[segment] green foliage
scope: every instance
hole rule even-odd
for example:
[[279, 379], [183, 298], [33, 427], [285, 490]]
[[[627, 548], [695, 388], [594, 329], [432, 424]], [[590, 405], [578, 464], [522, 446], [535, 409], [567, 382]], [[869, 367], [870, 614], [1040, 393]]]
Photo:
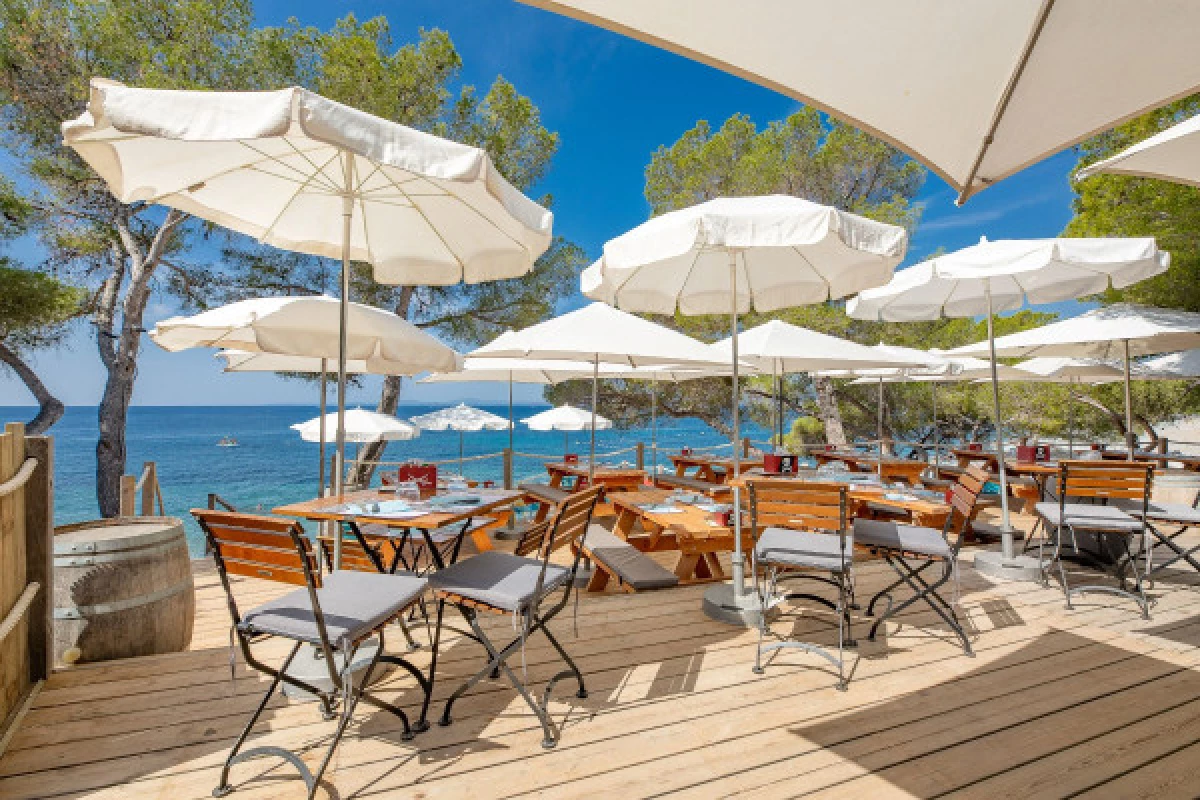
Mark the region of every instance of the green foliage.
[[825, 426], [816, 416], [800, 416], [795, 419], [788, 434], [784, 436], [784, 448], [797, 452], [802, 452], [802, 448], [807, 444], [817, 443], [823, 441], [825, 434]]
[[[1073, 202], [1074, 216], [1064, 233], [1071, 236], [1154, 236], [1161, 247], [1171, 253], [1172, 264], [1167, 273], [1122, 290], [1109, 291], [1102, 297], [1105, 302], [1124, 300], [1157, 306], [1200, 310], [1200, 189], [1167, 181], [1146, 178], [1099, 175], [1071, 184], [1078, 194]], [[1108, 157], [1158, 132], [1200, 112], [1200, 96], [1192, 96], [1137, 118], [1081, 144], [1078, 169]]]
[[44, 273], [14, 267], [5, 259], [0, 258], [0, 340], [16, 351], [54, 345], [60, 341], [67, 323], [83, 312], [87, 294], [77, 287], [69, 286]]

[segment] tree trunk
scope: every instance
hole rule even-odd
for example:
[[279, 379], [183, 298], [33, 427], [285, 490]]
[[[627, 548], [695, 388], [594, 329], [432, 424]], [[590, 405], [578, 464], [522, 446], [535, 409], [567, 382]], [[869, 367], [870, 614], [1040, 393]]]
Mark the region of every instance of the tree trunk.
[[824, 426], [826, 442], [837, 445], [845, 445], [847, 440], [832, 380], [826, 377], [814, 376], [813, 382], [817, 403], [818, 416]]
[[1110, 409], [1102, 403], [1094, 398], [1086, 395], [1071, 393], [1075, 399], [1084, 404], [1092, 407], [1100, 411], [1107, 416], [1117, 430], [1120, 437], [1124, 440], [1126, 429], [1123, 412], [1117, 412]]
[[19, 354], [2, 341], [0, 341], [0, 360], [14, 370], [32, 394], [40, 406], [36, 415], [26, 426], [27, 433], [31, 435], [42, 435], [64, 415], [65, 407], [48, 389], [29, 365], [21, 358]]
[[1146, 432], [1151, 441], [1147, 448], [1151, 449], [1156, 449], [1159, 441], [1159, 437], [1153, 426], [1145, 416], [1134, 413], [1134, 419]]
[[96, 487], [99, 510], [102, 517], [116, 517], [120, 512], [120, 482], [125, 470], [127, 452], [126, 447], [127, 415], [134, 385], [135, 359], [130, 359], [121, 354], [110, 369], [98, 410], [99, 435], [96, 450]]

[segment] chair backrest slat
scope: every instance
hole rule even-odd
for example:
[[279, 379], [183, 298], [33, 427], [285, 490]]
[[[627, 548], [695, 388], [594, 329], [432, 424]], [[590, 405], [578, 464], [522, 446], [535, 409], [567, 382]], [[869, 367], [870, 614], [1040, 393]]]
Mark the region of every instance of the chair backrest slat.
[[562, 503], [551, 528], [547, 534], [545, 557], [572, 542], [578, 542], [583, 539], [595, 507], [603, 490], [601, 486], [593, 486], [574, 493]]
[[525, 556], [539, 552], [541, 547], [545, 544], [553, 520], [552, 518], [537, 523], [531, 524], [521, 536], [514, 551], [517, 556]]
[[306, 567], [314, 580], [319, 581], [314, 549], [311, 541], [305, 538], [298, 522], [268, 516], [193, 508], [192, 513], [204, 531], [220, 567], [230, 574], [242, 575], [296, 585], [304, 585], [306, 581]]
[[847, 488], [844, 484], [801, 481], [773, 481], [769, 483], [754, 481], [749, 482], [749, 498], [752, 522], [756, 534], [767, 527], [796, 528], [839, 532], [845, 530], [847, 522]]
[[1119, 499], [1146, 500], [1154, 467], [1152, 462], [1114, 462], [1071, 460], [1060, 462], [1060, 495], [1064, 498], [1088, 498], [1100, 500]]
[[[353, 571], [372, 572], [379, 572], [375, 563], [356, 538], [352, 536], [344, 536], [342, 542], [341, 569]], [[332, 569], [334, 553], [334, 541], [332, 537], [320, 536], [318, 540], [324, 556], [325, 563]]]
[[946, 535], [952, 534], [959, 538], [953, 544], [956, 553], [961, 543], [961, 537], [974, 512], [980, 495], [991, 476], [986, 467], [981, 464], [973, 463], [960, 473], [955, 484], [951, 487], [949, 501], [951, 512], [947, 519], [943, 532]]

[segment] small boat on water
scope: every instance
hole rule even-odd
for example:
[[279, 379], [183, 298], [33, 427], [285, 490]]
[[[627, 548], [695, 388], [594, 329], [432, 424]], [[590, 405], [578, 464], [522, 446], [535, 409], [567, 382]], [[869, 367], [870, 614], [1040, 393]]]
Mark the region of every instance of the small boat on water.
[[236, 447], [240, 445], [235, 438], [228, 436], [222, 438], [217, 442], [217, 446], [222, 447]]

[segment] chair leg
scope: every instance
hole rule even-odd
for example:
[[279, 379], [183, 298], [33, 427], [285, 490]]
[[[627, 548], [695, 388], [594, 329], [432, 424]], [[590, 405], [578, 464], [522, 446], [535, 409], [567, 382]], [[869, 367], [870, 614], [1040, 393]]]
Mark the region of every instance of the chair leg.
[[428, 689], [422, 704], [421, 712], [415, 727], [418, 732], [428, 730], [429, 726], [427, 717], [435, 682], [437, 661], [445, 607], [445, 601], [438, 599], [437, 604], [437, 612], [432, 644], [431, 659], [428, 676]]
[[[576, 697], [585, 700], [588, 696], [582, 673], [574, 661], [545, 625], [541, 625], [540, 629], [570, 669], [570, 674], [576, 678], [578, 686]], [[547, 704], [552, 687], [558, 678], [554, 678], [547, 684], [543, 701], [543, 705]]]

